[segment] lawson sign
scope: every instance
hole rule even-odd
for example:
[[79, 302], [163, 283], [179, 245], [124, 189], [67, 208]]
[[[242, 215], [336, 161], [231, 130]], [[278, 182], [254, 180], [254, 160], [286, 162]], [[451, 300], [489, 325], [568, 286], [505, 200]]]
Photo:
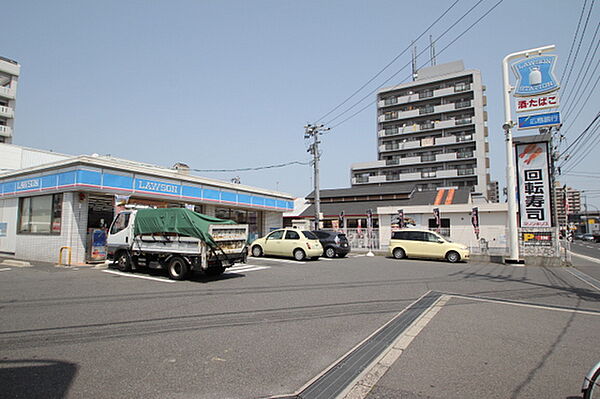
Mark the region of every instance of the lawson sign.
[[559, 89], [559, 85], [554, 73], [554, 69], [557, 57], [556, 55], [545, 55], [543, 56], [533, 57], [524, 59], [513, 64], [512, 68], [517, 78], [517, 83], [514, 92], [514, 96], [521, 97], [529, 97], [536, 96], [555, 91]]
[[181, 181], [161, 181], [138, 177], [133, 174], [115, 174], [108, 171], [99, 171], [83, 169], [79, 169], [55, 173], [33, 178], [27, 178], [19, 180], [0, 181], [0, 196], [12, 196], [40, 192], [63, 190], [92, 189], [98, 189], [109, 193], [130, 194], [141, 193], [159, 196], [166, 196], [186, 201], [198, 201], [237, 205], [247, 207], [268, 208], [286, 211], [293, 210], [293, 202], [284, 199], [259, 195], [251, 192], [245, 192], [234, 190], [229, 191], [221, 187], [185, 184]]

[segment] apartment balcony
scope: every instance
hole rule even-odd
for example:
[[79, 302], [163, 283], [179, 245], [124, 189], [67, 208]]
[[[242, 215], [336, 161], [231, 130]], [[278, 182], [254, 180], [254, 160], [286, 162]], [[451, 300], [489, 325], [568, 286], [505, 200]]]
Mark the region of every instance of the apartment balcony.
[[446, 137], [440, 137], [435, 139], [435, 145], [442, 145], [453, 144], [457, 142], [456, 137], [454, 136], [448, 136]]
[[464, 176], [475, 175], [475, 169], [473, 168], [470, 168], [466, 169], [457, 169], [458, 175], [459, 176]]
[[441, 129], [448, 128], [456, 126], [455, 123], [456, 122], [452, 119], [448, 120], [446, 120], [440, 121], [435, 123], [435, 129]]
[[383, 183], [387, 181], [387, 179], [385, 175], [379, 175], [377, 176], [362, 176], [354, 177], [352, 180], [352, 184], [364, 184], [379, 183]]
[[438, 161], [453, 161], [457, 159], [457, 155], [456, 151], [451, 153], [437, 154], [435, 160]]
[[447, 170], [440, 170], [436, 172], [438, 178], [442, 178], [457, 177], [458, 175], [458, 171], [455, 169], [449, 169]]
[[380, 160], [376, 161], [366, 162], [357, 163], [353, 163], [351, 166], [351, 170], [356, 170], [373, 169], [381, 167], [386, 166], [386, 161], [384, 160]]
[[399, 162], [400, 165], [408, 165], [417, 164], [421, 162], [421, 157], [406, 157], [400, 159]]
[[16, 90], [9, 87], [0, 87], [0, 96], [9, 99], [15, 99], [16, 95]]
[[4, 106], [0, 106], [0, 116], [7, 118], [14, 118], [14, 112], [13, 108]]
[[414, 173], [404, 173], [400, 174], [398, 179], [399, 181], [403, 181], [420, 180], [421, 178], [421, 172], [416, 172]]
[[13, 136], [12, 135], [12, 128], [8, 126], [0, 125], [0, 136], [9, 137]]
[[383, 152], [394, 151], [409, 149], [418, 148], [421, 146], [420, 141], [408, 141], [406, 142], [394, 144], [383, 144], [379, 146], [379, 153]]

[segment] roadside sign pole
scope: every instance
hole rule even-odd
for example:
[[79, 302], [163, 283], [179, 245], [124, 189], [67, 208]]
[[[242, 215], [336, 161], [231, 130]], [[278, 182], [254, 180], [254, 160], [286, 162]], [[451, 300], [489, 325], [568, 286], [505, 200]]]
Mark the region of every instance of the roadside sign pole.
[[508, 227], [509, 257], [506, 262], [513, 263], [523, 263], [520, 258], [518, 237], [517, 216], [516, 189], [516, 176], [514, 164], [515, 163], [514, 156], [513, 143], [511, 130], [515, 125], [511, 115], [510, 96], [513, 88], [510, 84], [509, 75], [509, 62], [514, 59], [523, 56], [527, 57], [549, 51], [551, 51], [556, 47], [553, 45], [541, 47], [512, 53], [506, 56], [502, 61], [503, 87], [505, 122], [503, 126], [505, 133], [507, 168], [506, 170], [507, 176], [506, 186], [507, 184], [508, 216]]

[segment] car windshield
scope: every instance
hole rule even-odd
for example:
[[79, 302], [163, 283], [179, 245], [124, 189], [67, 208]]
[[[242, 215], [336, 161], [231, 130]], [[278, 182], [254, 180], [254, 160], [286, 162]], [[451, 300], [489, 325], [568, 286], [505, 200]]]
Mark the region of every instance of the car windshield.
[[318, 238], [313, 232], [309, 231], [302, 231], [302, 232], [307, 239], [312, 239], [317, 240]]

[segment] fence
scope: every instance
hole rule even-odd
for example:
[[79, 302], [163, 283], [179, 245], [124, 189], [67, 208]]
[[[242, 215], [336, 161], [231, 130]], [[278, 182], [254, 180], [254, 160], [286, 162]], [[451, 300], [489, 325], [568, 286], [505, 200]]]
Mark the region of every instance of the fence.
[[340, 229], [338, 230], [328, 229], [324, 229], [330, 231], [335, 231], [344, 232], [348, 240], [350, 246], [352, 250], [367, 250], [369, 249], [376, 250], [380, 249], [379, 236], [379, 228], [373, 228], [369, 237], [367, 229], [365, 228], [358, 229], [354, 228], [348, 228], [344, 230]]

